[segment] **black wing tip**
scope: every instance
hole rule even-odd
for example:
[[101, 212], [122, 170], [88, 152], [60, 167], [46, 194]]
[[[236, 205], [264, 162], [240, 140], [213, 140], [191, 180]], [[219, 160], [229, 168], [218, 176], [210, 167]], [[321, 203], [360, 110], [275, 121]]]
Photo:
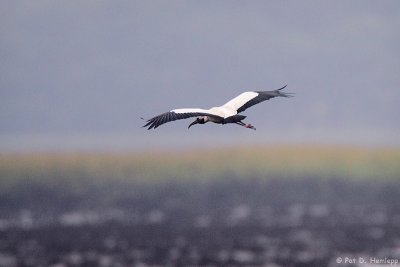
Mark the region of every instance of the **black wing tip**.
[[274, 91], [278, 91], [283, 89], [287, 87], [288, 84], [287, 84], [282, 87]]
[[149, 123], [141, 127], [143, 128], [147, 128], [147, 130], [150, 130], [155, 126], [151, 123]]
[[274, 90], [275, 93], [277, 93], [277, 96], [286, 97], [293, 97], [295, 93], [285, 92], [280, 92], [280, 90], [282, 90], [287, 87], [287, 83], [286, 85], [278, 89]]
[[170, 121], [177, 120], [175, 119], [170, 119], [168, 118], [169, 114], [174, 113], [173, 111], [169, 111], [154, 117], [146, 121], [146, 124], [141, 128], [145, 128], [148, 127], [147, 130], [155, 129], [162, 125], [162, 124], [166, 123]]
[[153, 117], [155, 118], [152, 118], [146, 121], [146, 124], [142, 126], [142, 128], [146, 128], [147, 126], [147, 130], [150, 130], [157, 127], [159, 125], [156, 125], [157, 117]]
[[286, 97], [294, 97], [295, 93], [291, 93], [289, 92], [281, 93], [280, 91], [279, 96]]
[[[147, 130], [150, 130], [151, 129], [151, 125], [149, 124], [152, 124], [153, 120], [152, 122], [152, 119], [150, 119], [145, 122], [147, 123], [140, 128], [144, 128], [148, 127]], [[140, 117], [140, 119], [145, 120], [143, 117]]]

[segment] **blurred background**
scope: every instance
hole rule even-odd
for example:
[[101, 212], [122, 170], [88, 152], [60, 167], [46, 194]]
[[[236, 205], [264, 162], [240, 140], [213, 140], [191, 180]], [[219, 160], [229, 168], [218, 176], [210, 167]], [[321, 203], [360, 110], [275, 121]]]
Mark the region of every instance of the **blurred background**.
[[[0, 266], [372, 266], [380, 259], [400, 259], [400, 125], [399, 121], [400, 77], [400, 3], [396, 1], [35, 1], [6, 1], [0, 4]], [[277, 89], [287, 84], [285, 91], [296, 93], [295, 98], [275, 98], [246, 110], [247, 122], [256, 126], [257, 132], [235, 126], [208, 124], [187, 129], [190, 120], [175, 121], [152, 131], [142, 128], [144, 120], [175, 108], [208, 108], [222, 104], [244, 91]], [[391, 263], [381, 261], [379, 267]], [[356, 262], [345, 261], [356, 257]]]

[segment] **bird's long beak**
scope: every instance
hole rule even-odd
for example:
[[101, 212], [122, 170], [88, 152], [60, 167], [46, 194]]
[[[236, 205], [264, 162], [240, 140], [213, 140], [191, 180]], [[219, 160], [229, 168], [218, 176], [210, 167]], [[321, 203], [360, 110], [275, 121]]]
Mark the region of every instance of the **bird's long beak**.
[[191, 123], [188, 127], [188, 129], [192, 126], [196, 124], [198, 124], [198, 120], [197, 119]]

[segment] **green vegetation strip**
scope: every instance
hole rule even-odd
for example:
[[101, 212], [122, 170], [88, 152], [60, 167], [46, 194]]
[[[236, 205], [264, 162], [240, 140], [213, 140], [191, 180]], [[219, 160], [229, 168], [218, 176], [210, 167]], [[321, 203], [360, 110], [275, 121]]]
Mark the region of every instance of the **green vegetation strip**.
[[354, 179], [400, 179], [400, 149], [384, 148], [372, 148], [341, 146], [282, 146], [236, 147], [215, 149], [118, 153], [49, 153], [27, 154], [0, 154], [0, 191], [22, 181], [34, 181], [38, 183], [59, 185], [65, 183], [74, 187], [79, 187], [83, 184], [106, 183], [117, 181], [124, 182], [155, 182], [170, 179], [189, 181], [195, 179], [199, 180], [214, 179], [219, 177], [254, 178], [266, 178], [281, 176], [292, 178], [308, 176], [329, 177], [340, 177]]

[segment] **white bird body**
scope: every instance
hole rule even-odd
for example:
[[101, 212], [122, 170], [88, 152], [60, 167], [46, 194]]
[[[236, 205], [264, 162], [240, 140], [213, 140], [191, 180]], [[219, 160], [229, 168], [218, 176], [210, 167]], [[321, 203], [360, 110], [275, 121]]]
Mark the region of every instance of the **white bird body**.
[[163, 124], [171, 121], [193, 117], [198, 117], [195, 121], [190, 124], [188, 128], [195, 124], [203, 124], [209, 121], [220, 124], [235, 123], [247, 128], [256, 129], [250, 124], [245, 124], [241, 121], [247, 116], [239, 115], [237, 114], [256, 104], [275, 97], [290, 97], [290, 93], [283, 93], [279, 91], [283, 89], [287, 86], [282, 87], [282, 88], [272, 91], [245, 92], [234, 98], [221, 106], [208, 109], [194, 108], [187, 108], [175, 109], [165, 113], [161, 114], [150, 119], [147, 122], [143, 127], [148, 127], [148, 130], [155, 128], [154, 129]]

